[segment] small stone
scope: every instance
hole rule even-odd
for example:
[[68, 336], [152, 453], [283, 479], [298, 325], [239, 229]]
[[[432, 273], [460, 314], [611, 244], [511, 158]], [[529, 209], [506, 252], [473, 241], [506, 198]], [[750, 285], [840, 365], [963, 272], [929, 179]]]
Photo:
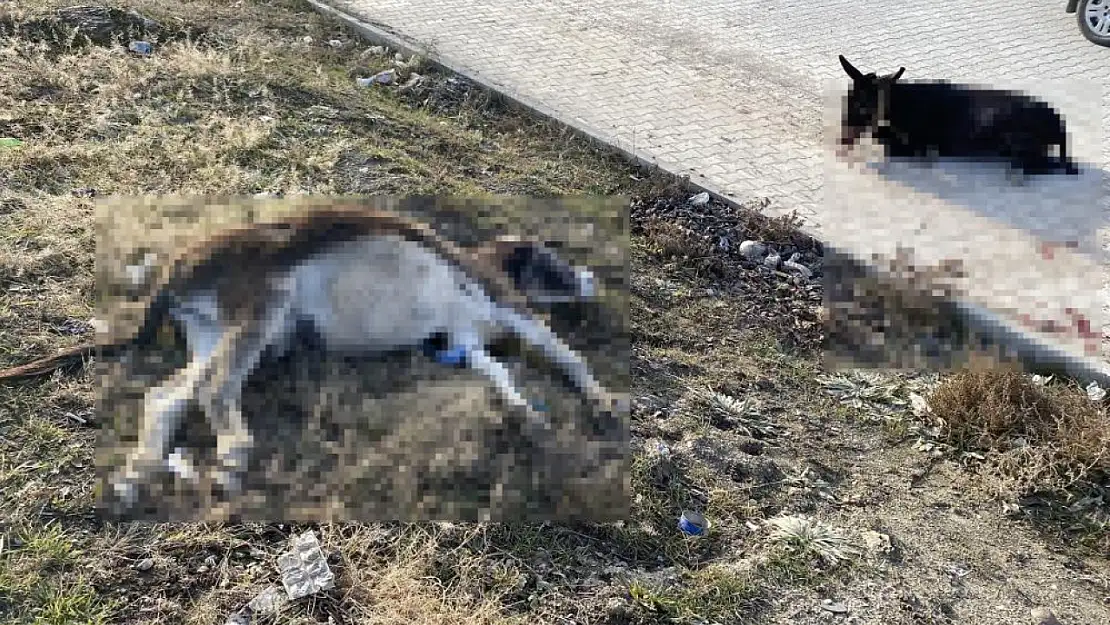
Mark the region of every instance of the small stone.
[[863, 541], [868, 550], [873, 552], [882, 554], [889, 553], [892, 549], [891, 539], [888, 535], [875, 531], [867, 531], [862, 534]]
[[710, 200], [710, 194], [707, 192], [701, 192], [689, 198], [689, 203], [693, 206], [697, 207], [704, 206], [708, 204]]
[[305, 35], [307, 36], [302, 37], [302, 41], [306, 44], [310, 44], [313, 42], [313, 38], [311, 36]]
[[629, 604], [623, 597], [613, 597], [606, 602], [605, 609], [606, 613], [611, 616], [618, 616], [626, 614], [629, 610]]
[[135, 569], [142, 572], [148, 571], [153, 568], [154, 564], [153, 559], [148, 557], [141, 560], [133, 566]]
[[406, 90], [414, 87], [420, 84], [423, 80], [423, 76], [417, 73], [412, 72], [406, 82], [399, 87], [403, 90]]
[[328, 45], [334, 48], [339, 48], [343, 46], [343, 42], [337, 39], [333, 39], [328, 41]]
[[838, 602], [834, 602], [829, 599], [825, 599], [820, 606], [825, 611], [835, 614], [845, 614], [848, 612], [848, 608], [843, 604]]
[[755, 240], [745, 240], [738, 246], [738, 251], [741, 256], [750, 260], [756, 260], [762, 257], [767, 251], [767, 246]]
[[1049, 609], [1044, 607], [1039, 607], [1031, 609], [1031, 615], [1037, 625], [1060, 625], [1060, 624], [1053, 612]]
[[812, 277], [812, 271], [806, 266], [791, 260], [789, 260], [782, 263], [783, 268], [798, 274], [807, 279]]

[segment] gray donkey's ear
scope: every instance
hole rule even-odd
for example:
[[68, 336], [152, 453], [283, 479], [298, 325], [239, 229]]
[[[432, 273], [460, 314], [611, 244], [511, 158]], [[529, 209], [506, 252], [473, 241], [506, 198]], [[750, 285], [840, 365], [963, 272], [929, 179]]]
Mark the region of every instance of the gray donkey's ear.
[[890, 76], [890, 81], [893, 82], [897, 81], [903, 74], [905, 70], [905, 67], [900, 67], [899, 70]]

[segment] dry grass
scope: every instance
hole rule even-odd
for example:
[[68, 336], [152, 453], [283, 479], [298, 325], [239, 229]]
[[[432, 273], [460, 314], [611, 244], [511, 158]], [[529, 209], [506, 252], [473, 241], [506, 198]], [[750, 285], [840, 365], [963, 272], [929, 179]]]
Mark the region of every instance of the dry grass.
[[1110, 518], [1098, 503], [1107, 494], [1106, 481], [1110, 476], [1110, 413], [1105, 402], [1092, 401], [1083, 388], [1073, 383], [1038, 384], [1028, 375], [1012, 367], [987, 360], [979, 360], [943, 380], [927, 399], [929, 414], [940, 424], [943, 440], [956, 448], [980, 453], [985, 460], [987, 482], [997, 496], [1010, 500], [1034, 496], [1047, 496], [1047, 503], [1075, 529], [1081, 529], [1081, 539], [1094, 545], [1110, 546], [1110, 539], [1105, 530], [1110, 524]]
[[[1082, 480], [1095, 481], [1110, 473], [1110, 416], [1104, 403], [1091, 401], [1082, 389], [1070, 384], [1039, 386], [1027, 375], [1011, 367], [976, 364], [945, 379], [927, 399], [932, 414], [943, 422], [946, 440], [953, 445], [968, 449], [1020, 449], [1031, 458], [1050, 452], [1041, 457], [1048, 462], [1043, 466], [1028, 467], [1024, 470], [1056, 476], [1040, 486], [1066, 486]], [[1034, 480], [1028, 487], [1038, 486]]]

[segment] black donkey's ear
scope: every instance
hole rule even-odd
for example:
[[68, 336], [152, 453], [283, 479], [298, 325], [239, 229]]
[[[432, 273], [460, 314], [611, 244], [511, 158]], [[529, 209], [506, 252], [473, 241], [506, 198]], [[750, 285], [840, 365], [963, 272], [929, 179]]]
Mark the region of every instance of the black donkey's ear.
[[864, 78], [863, 74], [848, 61], [843, 55], [839, 55], [839, 60], [844, 70], [854, 81], [862, 81]]

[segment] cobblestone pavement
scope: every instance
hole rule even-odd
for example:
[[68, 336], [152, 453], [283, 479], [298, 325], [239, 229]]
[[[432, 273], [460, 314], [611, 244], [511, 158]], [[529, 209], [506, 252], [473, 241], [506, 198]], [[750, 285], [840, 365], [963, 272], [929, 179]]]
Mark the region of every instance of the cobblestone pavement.
[[[1037, 221], [1079, 201], [1092, 208], [1070, 224], [1090, 234], [1105, 221], [1106, 193], [1098, 201], [1100, 171], [1110, 160], [1110, 150], [1102, 137], [1110, 132], [1110, 50], [1085, 41], [1062, 0], [1039, 0], [1003, 5], [985, 0], [787, 0], [771, 3], [760, 0], [437, 0], [332, 0], [331, 5], [356, 17], [405, 36], [505, 92], [531, 100], [616, 145], [645, 155], [672, 172], [689, 174], [698, 183], [735, 198], [770, 197], [775, 211], [797, 210], [814, 233], [861, 254], [891, 253], [896, 242], [927, 250], [923, 257], [963, 257], [970, 267], [968, 286], [973, 298], [995, 311], [1007, 308], [998, 292], [1024, 288], [1012, 278], [1015, 262], [1027, 270], [1049, 308], [1060, 311], [1077, 291], [1058, 276], [1080, 272], [1088, 293], [1110, 283], [1092, 255], [1072, 254], [1067, 268], [1026, 260], [1036, 256], [1032, 235], [1054, 238], [1053, 228]], [[848, 85], [836, 55], [844, 54], [859, 68], [885, 73], [906, 66], [905, 80], [934, 78], [1035, 88], [1065, 113], [1078, 158], [1097, 165], [1078, 196], [1059, 195], [1057, 186], [1000, 192], [1033, 209], [1024, 221], [982, 211], [993, 190], [967, 197], [937, 197], [936, 188], [916, 184], [879, 186], [858, 167], [849, 174], [841, 164], [830, 164], [823, 130], [829, 121], [829, 85]], [[966, 237], [972, 227], [992, 241], [987, 247]], [[928, 225], [928, 237], [917, 227], [892, 228], [892, 223]], [[877, 201], [882, 211], [859, 211], [860, 205]], [[826, 201], [832, 191], [841, 199]]]

